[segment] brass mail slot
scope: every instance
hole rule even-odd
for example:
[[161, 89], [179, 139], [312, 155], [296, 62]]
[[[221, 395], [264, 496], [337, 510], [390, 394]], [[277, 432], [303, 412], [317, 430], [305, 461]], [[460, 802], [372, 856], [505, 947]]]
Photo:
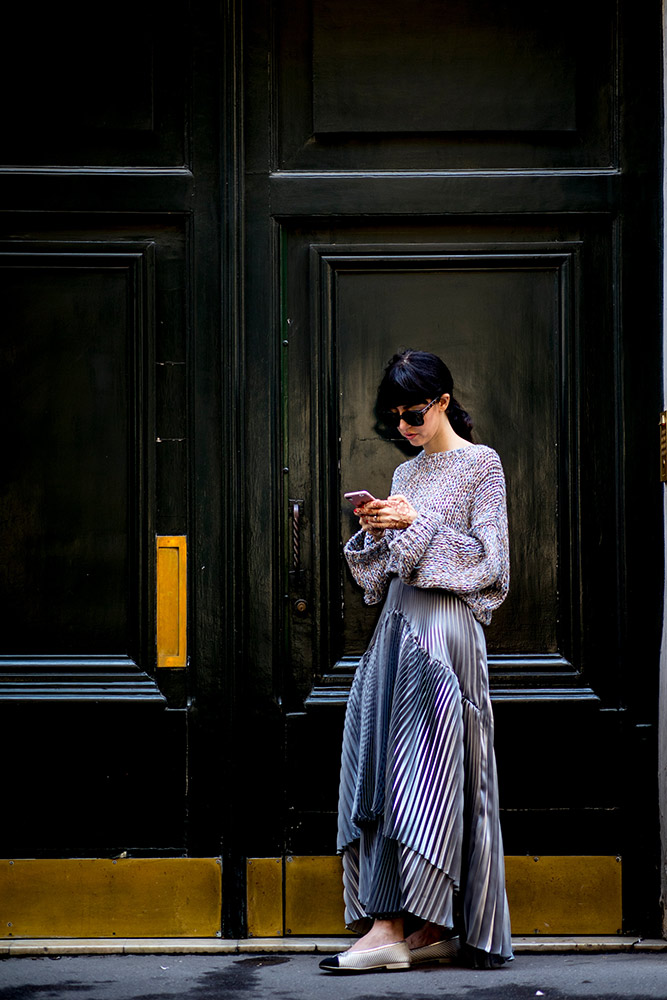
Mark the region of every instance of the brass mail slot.
[[187, 561], [186, 536], [157, 536], [157, 667], [185, 667], [187, 663], [187, 579], [186, 575]]

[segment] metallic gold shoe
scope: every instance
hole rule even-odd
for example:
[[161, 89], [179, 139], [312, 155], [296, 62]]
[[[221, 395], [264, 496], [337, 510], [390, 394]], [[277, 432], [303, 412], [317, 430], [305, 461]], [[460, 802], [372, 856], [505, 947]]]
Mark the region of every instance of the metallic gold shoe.
[[319, 963], [319, 967], [324, 971], [338, 973], [363, 973], [367, 972], [406, 969], [410, 968], [410, 950], [404, 941], [391, 944], [357, 951], [346, 951], [334, 956], [328, 956]]
[[458, 936], [442, 940], [431, 944], [413, 949], [409, 950], [410, 958], [411, 965], [426, 963], [437, 962], [441, 964], [451, 963], [457, 959], [460, 949], [460, 941]]

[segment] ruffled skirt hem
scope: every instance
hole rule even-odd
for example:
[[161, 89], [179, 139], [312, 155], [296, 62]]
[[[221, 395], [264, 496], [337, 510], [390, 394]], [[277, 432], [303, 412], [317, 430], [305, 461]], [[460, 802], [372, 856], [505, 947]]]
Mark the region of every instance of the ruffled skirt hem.
[[455, 886], [451, 879], [420, 856], [403, 845], [396, 845], [398, 858], [397, 871], [397, 882], [395, 886], [380, 885], [373, 888], [373, 899], [360, 890], [359, 841], [346, 848], [342, 858], [346, 926], [356, 933], [362, 933], [368, 926], [369, 918], [389, 914], [409, 914], [422, 921], [428, 921], [445, 928], [454, 928], [454, 909], [453, 905]]
[[508, 959], [512, 957], [510, 924], [505, 890], [503, 849], [499, 820], [493, 730], [483, 631], [465, 604], [449, 592], [418, 590], [394, 580], [372, 641], [357, 670], [347, 707], [341, 766], [338, 848], [343, 855], [346, 925], [360, 929], [370, 915], [405, 912], [447, 928], [454, 925], [453, 892], [460, 887], [464, 940], [474, 949]]

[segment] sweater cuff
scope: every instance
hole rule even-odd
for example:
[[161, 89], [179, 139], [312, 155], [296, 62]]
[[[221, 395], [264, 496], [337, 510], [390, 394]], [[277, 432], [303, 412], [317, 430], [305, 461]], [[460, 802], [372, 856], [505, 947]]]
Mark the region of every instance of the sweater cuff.
[[350, 565], [362, 565], [373, 561], [380, 555], [385, 555], [388, 551], [388, 546], [386, 534], [377, 540], [369, 533], [362, 530], [349, 539], [344, 548], [344, 554]]
[[390, 553], [388, 567], [389, 571], [397, 574], [403, 578], [407, 578], [417, 567], [432, 539], [443, 523], [443, 515], [432, 511], [422, 511], [407, 529], [395, 532], [389, 547]]

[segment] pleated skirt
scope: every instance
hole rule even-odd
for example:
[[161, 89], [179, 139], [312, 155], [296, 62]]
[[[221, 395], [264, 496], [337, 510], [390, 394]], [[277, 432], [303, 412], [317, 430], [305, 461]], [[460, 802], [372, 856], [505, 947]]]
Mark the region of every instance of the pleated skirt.
[[413, 588], [394, 578], [372, 640], [357, 669], [348, 702], [343, 740], [338, 821], [338, 851], [342, 853], [346, 926], [363, 932], [370, 918], [404, 913], [446, 927], [454, 926], [454, 895], [458, 892], [461, 930], [467, 945], [507, 959], [512, 957], [510, 922], [506, 895], [502, 838], [500, 830], [492, 716], [484, 633], [468, 607], [450, 592]]

